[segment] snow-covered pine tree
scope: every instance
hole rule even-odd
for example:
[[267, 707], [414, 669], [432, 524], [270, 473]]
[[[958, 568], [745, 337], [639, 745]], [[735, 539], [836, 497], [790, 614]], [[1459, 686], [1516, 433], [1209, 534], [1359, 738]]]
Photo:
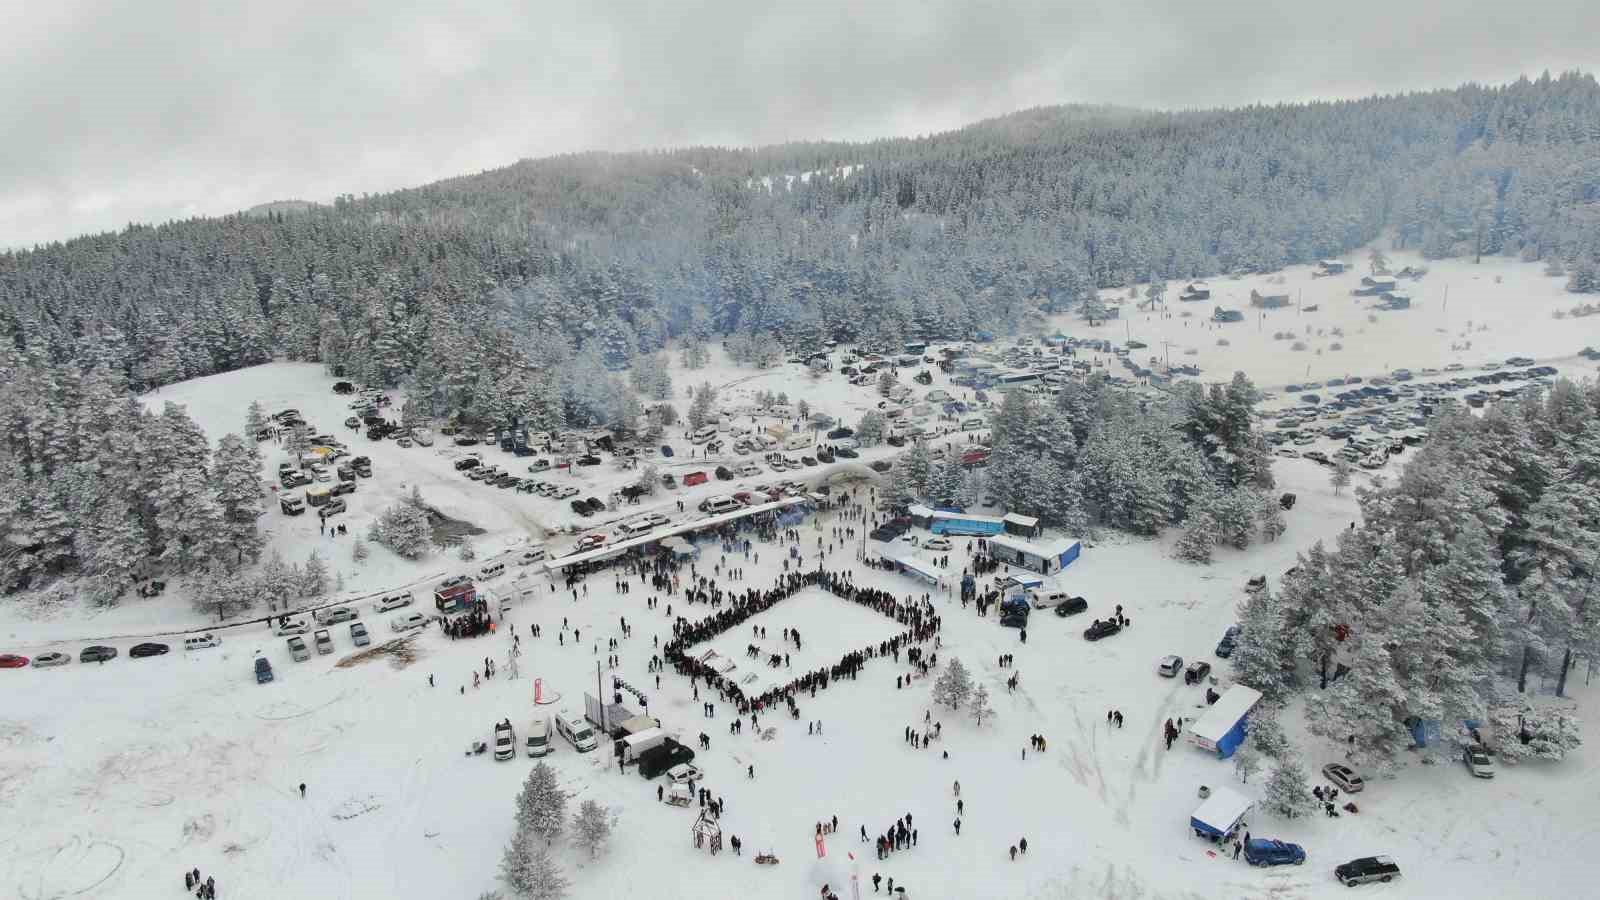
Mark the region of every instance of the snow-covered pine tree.
[[546, 846], [535, 844], [530, 854], [526, 895], [529, 900], [559, 900], [567, 896], [570, 884], [553, 855]]
[[1249, 593], [1238, 609], [1240, 630], [1230, 661], [1238, 682], [1254, 688], [1271, 700], [1281, 700], [1287, 695], [1294, 668], [1293, 650], [1284, 632], [1285, 625], [1282, 603], [1268, 587]]
[[1233, 758], [1235, 771], [1240, 778], [1242, 783], [1248, 783], [1248, 778], [1260, 770], [1263, 764], [1260, 752], [1248, 744], [1236, 749]]
[[322, 558], [317, 550], [313, 549], [310, 553], [301, 574], [302, 579], [299, 588], [300, 597], [318, 597], [327, 589], [329, 570], [327, 564]]
[[517, 798], [516, 822], [519, 832], [524, 831], [535, 835], [547, 845], [562, 837], [567, 821], [566, 808], [570, 793], [560, 786], [553, 768], [542, 761], [531, 769]]
[[965, 704], [972, 691], [972, 682], [969, 672], [957, 657], [952, 657], [944, 672], [936, 680], [932, 693], [933, 702], [947, 706], [952, 709], [958, 709]]
[[1338, 456], [1330, 472], [1330, 483], [1333, 488], [1335, 495], [1341, 494], [1344, 488], [1348, 486], [1352, 480], [1353, 470], [1348, 460], [1343, 456]]
[[430, 551], [432, 540], [432, 530], [427, 514], [412, 502], [400, 502], [387, 507], [373, 523], [368, 536], [376, 543], [407, 559], [416, 559], [426, 555]]
[[876, 383], [877, 392], [882, 396], [887, 397], [895, 386], [897, 381], [893, 372], [886, 370], [880, 373]]
[[981, 727], [985, 719], [993, 718], [995, 714], [990, 702], [987, 686], [980, 683], [973, 694], [970, 705], [970, 711], [974, 716], [976, 724]]
[[855, 428], [855, 436], [863, 446], [868, 447], [876, 446], [884, 441], [887, 424], [887, 420], [881, 413], [874, 411], [868, 411], [861, 419]]
[[1411, 744], [1412, 736], [1404, 721], [1410, 715], [1407, 693], [1397, 679], [1389, 647], [1389, 635], [1380, 621], [1368, 621], [1353, 639], [1357, 644], [1350, 663], [1350, 671], [1331, 686], [1310, 696], [1307, 706], [1310, 731], [1344, 746], [1348, 758], [1354, 763], [1383, 768], [1389, 767], [1398, 753]]
[[1185, 524], [1183, 531], [1174, 546], [1174, 553], [1179, 559], [1198, 564], [1209, 564], [1212, 560], [1212, 553], [1215, 541], [1217, 528], [1216, 522], [1208, 511], [1201, 511], [1191, 515]]
[[161, 559], [174, 565], [179, 573], [187, 573], [208, 563], [225, 546], [221, 512], [206, 483], [204, 469], [198, 471], [175, 469], [166, 474], [159, 482], [155, 499], [157, 511], [156, 522], [162, 541]]
[[1264, 786], [1263, 804], [1269, 810], [1285, 818], [1294, 818], [1312, 812], [1315, 808], [1315, 799], [1311, 792], [1312, 786], [1304, 766], [1296, 755], [1287, 754], [1281, 758]]
[[595, 859], [612, 836], [615, 816], [609, 809], [601, 805], [591, 798], [583, 801], [572, 821], [574, 839], [578, 846], [589, 852], [591, 859]]
[[224, 435], [213, 458], [211, 480], [222, 519], [224, 552], [235, 566], [243, 565], [247, 558], [253, 561], [259, 557], [263, 541], [258, 528], [258, 520], [262, 514], [261, 483], [261, 458], [253, 440], [234, 434]]
[[1260, 494], [1255, 519], [1261, 531], [1262, 539], [1269, 543], [1274, 542], [1286, 532], [1287, 525], [1280, 502], [1276, 499], [1266, 494]]
[[266, 414], [259, 400], [252, 400], [247, 408], [244, 437], [253, 444], [258, 438], [269, 426]]
[[1287, 758], [1292, 751], [1292, 747], [1278, 717], [1279, 706], [1265, 703], [1250, 715], [1247, 728], [1248, 734], [1248, 744], [1265, 757], [1277, 760]]

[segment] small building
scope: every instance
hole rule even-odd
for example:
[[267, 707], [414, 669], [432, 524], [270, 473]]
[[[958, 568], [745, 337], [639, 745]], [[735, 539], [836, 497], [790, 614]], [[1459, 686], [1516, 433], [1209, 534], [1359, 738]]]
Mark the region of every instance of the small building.
[[1196, 281], [1188, 284], [1179, 294], [1179, 300], [1187, 302], [1210, 299], [1211, 295], [1208, 283], [1202, 281]]
[[1218, 322], [1239, 322], [1244, 320], [1244, 314], [1239, 311], [1218, 307], [1214, 309], [1212, 320]]
[[1290, 303], [1290, 298], [1288, 294], [1274, 295], [1263, 295], [1252, 289], [1250, 297], [1251, 306], [1266, 309], [1275, 309], [1288, 307]]
[[1325, 259], [1318, 262], [1318, 273], [1325, 275], [1331, 275], [1340, 274], [1346, 271], [1347, 267], [1342, 260]]
[[1051, 575], [1062, 571], [1078, 558], [1081, 552], [1081, 542], [1065, 538], [1047, 543], [1038, 543], [1005, 535], [996, 535], [988, 539], [989, 552], [994, 559], [1047, 575]]
[[1253, 805], [1252, 801], [1226, 787], [1208, 787], [1209, 795], [1191, 816], [1190, 826], [1195, 835], [1216, 842], [1230, 840]]
[[1361, 281], [1362, 286], [1352, 291], [1353, 296], [1379, 296], [1395, 290], [1398, 284], [1394, 277], [1386, 275], [1364, 276]]
[[1033, 539], [1042, 536], [1043, 530], [1037, 518], [1012, 513], [1002, 517], [1005, 533], [1017, 536], [1026, 539]]
[[1224, 759], [1229, 758], [1246, 737], [1248, 716], [1262, 698], [1260, 692], [1245, 685], [1234, 684], [1190, 727], [1188, 738], [1189, 742]]
[[673, 536], [661, 540], [660, 545], [662, 549], [670, 553], [673, 559], [681, 561], [699, 559], [699, 550], [694, 544], [679, 536]]
[[1383, 303], [1381, 307], [1390, 310], [1400, 310], [1409, 309], [1411, 305], [1411, 297], [1407, 294], [1394, 291], [1389, 291], [1382, 295]]
[[476, 586], [469, 581], [439, 590], [434, 593], [436, 607], [440, 613], [451, 613], [467, 609], [477, 600], [478, 594]]

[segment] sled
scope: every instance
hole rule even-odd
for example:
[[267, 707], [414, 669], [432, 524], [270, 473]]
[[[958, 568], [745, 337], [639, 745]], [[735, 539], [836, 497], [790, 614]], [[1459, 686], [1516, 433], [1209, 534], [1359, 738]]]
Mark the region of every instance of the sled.
[[763, 852], [756, 855], [754, 859], [755, 863], [759, 865], [777, 865], [780, 859], [770, 852]]
[[476, 755], [480, 755], [486, 752], [488, 744], [484, 741], [474, 741], [467, 749], [464, 755], [469, 756]]

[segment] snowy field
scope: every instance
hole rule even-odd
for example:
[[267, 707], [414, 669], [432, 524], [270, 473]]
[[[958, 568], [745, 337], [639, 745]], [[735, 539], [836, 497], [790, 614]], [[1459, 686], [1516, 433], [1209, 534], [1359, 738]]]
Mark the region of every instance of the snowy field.
[[[566, 846], [559, 852], [577, 898], [814, 898], [825, 881], [846, 896], [854, 851], [866, 897], [874, 871], [907, 888], [907, 898], [1318, 898], [1348, 895], [1330, 869], [1351, 857], [1387, 852], [1405, 869], [1398, 883], [1361, 888], [1360, 897], [1574, 897], [1591, 895], [1600, 867], [1587, 846], [1600, 769], [1595, 738], [1561, 764], [1505, 765], [1492, 783], [1471, 779], [1460, 764], [1411, 765], [1368, 784], [1359, 815], [1285, 822], [1257, 812], [1251, 832], [1305, 844], [1306, 866], [1259, 870], [1211, 856], [1186, 827], [1200, 785], [1227, 785], [1255, 797], [1228, 765], [1182, 743], [1163, 750], [1162, 722], [1199, 711], [1203, 690], [1157, 676], [1155, 662], [1168, 652], [1208, 661], [1249, 576], [1280, 573], [1315, 539], [1331, 540], [1357, 516], [1352, 490], [1333, 496], [1325, 469], [1302, 459], [1276, 461], [1280, 489], [1298, 494], [1284, 538], [1199, 568], [1173, 560], [1169, 544], [1105, 535], [1058, 582], [1090, 600], [1085, 616], [1035, 616], [1026, 641], [935, 590], [944, 623], [940, 661], [957, 655], [989, 689], [998, 718], [982, 726], [935, 710], [944, 739], [915, 751], [901, 737], [931, 706], [927, 680], [895, 690], [909, 667], [872, 659], [859, 677], [800, 700], [801, 717], [763, 716], [775, 739], [729, 735], [723, 707], [710, 728], [684, 678], [646, 672], [654, 641], [671, 634], [666, 609], [648, 610], [641, 585], [620, 596], [605, 572], [590, 576], [578, 598], [536, 575], [496, 636], [451, 642], [432, 627], [414, 637], [415, 661], [335, 665], [352, 652], [347, 625], [333, 627], [336, 653], [296, 664], [263, 624], [220, 630], [220, 648], [130, 661], [127, 635], [169, 635], [205, 624], [177, 591], [96, 614], [71, 609], [43, 617], [15, 603], [0, 609], [4, 652], [72, 651], [102, 637], [125, 652], [110, 663], [0, 672], [0, 806], [0, 897], [176, 897], [183, 870], [198, 866], [227, 898], [474, 898], [491, 887], [512, 825], [512, 801], [532, 761], [462, 755], [507, 716], [521, 734], [535, 715], [580, 708], [615, 637], [624, 678], [651, 694], [651, 711], [689, 742], [704, 729], [713, 744], [695, 760], [725, 804], [724, 831], [783, 859], [775, 869], [691, 848], [692, 812], [656, 803], [654, 784], [560, 743], [550, 761], [577, 801], [593, 796], [621, 814], [610, 851], [593, 863]], [[1348, 331], [1343, 352], [1293, 353], [1250, 321], [1225, 327], [1226, 348], [1195, 318], [1061, 325], [1068, 334], [1121, 339], [1123, 328], [1156, 348], [1186, 332], [1209, 381], [1243, 368], [1265, 386], [1311, 377], [1504, 358], [1564, 359], [1600, 337], [1584, 320], [1553, 321], [1548, 312], [1574, 303], [1532, 265], [1439, 263], [1415, 291], [1419, 308], [1367, 320], [1347, 292], [1359, 277], [1212, 280], [1214, 292], [1298, 292]], [[342, 518], [354, 533], [415, 485], [438, 510], [482, 528], [473, 565], [438, 555], [410, 564], [377, 547], [363, 565], [350, 559], [350, 539], [320, 536], [315, 516], [265, 515], [271, 546], [293, 562], [319, 547], [353, 596], [434, 582], [537, 539], [570, 548], [566, 504], [471, 483], [454, 472], [448, 447], [402, 449], [341, 428], [347, 407], [317, 366], [276, 364], [171, 386], [145, 400], [182, 402], [211, 438], [242, 428], [244, 404], [259, 397], [270, 411], [292, 405], [375, 463]], [[781, 652], [780, 629], [800, 627], [807, 646], [792, 658], [794, 675], [898, 631], [886, 618], [810, 590], [761, 615], [767, 651]], [[877, 399], [834, 375], [814, 383], [793, 364], [762, 374], [729, 366], [719, 357], [709, 370], [673, 373], [677, 384], [724, 384], [723, 403], [770, 389], [852, 422]], [[583, 523], [592, 528], [655, 508], [686, 522], [700, 499], [748, 484], [827, 475], [822, 467], [671, 492]], [[857, 831], [876, 834], [909, 811], [920, 845], [880, 863]], [[747, 572], [728, 589], [765, 588], [778, 577], [786, 547], [757, 542], [760, 562], [728, 558]], [[750, 624], [705, 643], [762, 679], [786, 675], [745, 656]], [[576, 470], [583, 494], [602, 497], [635, 476], [604, 466]], [[1134, 627], [1097, 644], [1082, 639], [1083, 627], [1122, 603]], [[1287, 724], [1313, 772], [1340, 755], [1291, 719]], [[910, 597], [930, 589], [892, 573], [855, 569], [855, 581]], [[814, 823], [837, 814], [841, 826], [819, 861], [812, 845]], [[803, 547], [831, 527], [848, 524], [830, 514], [800, 526]], [[360, 604], [376, 644], [390, 639], [389, 617]], [[257, 652], [270, 658], [278, 680], [257, 686], [250, 665]], [[1600, 721], [1593, 690], [1576, 685], [1579, 716]], [[533, 678], [565, 699], [535, 709]], [[960, 837], [953, 833], [955, 779], [966, 807]], [[473, 448], [515, 473], [515, 458], [494, 448]], [[829, 569], [854, 567], [854, 546], [830, 556]], [[472, 685], [486, 656], [497, 662], [498, 677]], [[1005, 850], [1026, 835], [1031, 852], [1011, 863]], [[857, 474], [884, 450], [833, 468]], [[1048, 752], [1021, 754], [1034, 733], [1047, 738]], [[673, 472], [695, 471], [708, 461], [678, 457]], [[706, 546], [698, 570], [708, 573], [721, 554]], [[1122, 710], [1125, 728], [1107, 728], [1106, 710]], [[956, 570], [968, 554], [964, 538], [950, 554]], [[490, 586], [508, 593], [519, 569]], [[1016, 654], [1015, 670], [997, 667], [1001, 653]], [[513, 632], [523, 649], [512, 673]], [[269, 446], [268, 470], [286, 457]]]

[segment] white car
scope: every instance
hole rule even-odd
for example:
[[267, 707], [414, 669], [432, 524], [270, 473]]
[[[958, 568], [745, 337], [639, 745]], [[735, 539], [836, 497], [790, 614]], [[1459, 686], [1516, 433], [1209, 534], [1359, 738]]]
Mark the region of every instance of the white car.
[[930, 539], [922, 544], [923, 549], [938, 551], [948, 551], [952, 549], [952, 544], [947, 538], [941, 537], [935, 537]]
[[67, 664], [71, 662], [71, 656], [67, 654], [59, 652], [52, 651], [35, 656], [32, 661], [32, 665], [36, 668], [58, 666]]
[[695, 765], [688, 763], [682, 763], [671, 768], [665, 773], [670, 783], [677, 784], [703, 780], [703, 773]]
[[310, 631], [310, 624], [303, 620], [295, 619], [278, 626], [274, 633], [278, 636], [304, 635]]
[[918, 546], [919, 538], [914, 534], [904, 534], [899, 539], [899, 541], [914, 547]]
[[651, 513], [644, 517], [651, 527], [660, 527], [671, 523], [671, 518], [659, 512]]
[[428, 619], [420, 613], [412, 612], [390, 620], [391, 629], [396, 632], [404, 632], [425, 627]]
[[1463, 756], [1464, 762], [1471, 774], [1478, 778], [1491, 779], [1495, 778], [1495, 767], [1492, 755], [1480, 746], [1473, 745], [1465, 747]]
[[558, 489], [555, 494], [555, 499], [566, 499], [577, 495], [581, 492], [577, 488], [570, 486], [565, 486]]
[[1158, 666], [1158, 671], [1163, 677], [1174, 678], [1183, 668], [1184, 663], [1181, 657], [1174, 655], [1169, 655], [1162, 658]]

